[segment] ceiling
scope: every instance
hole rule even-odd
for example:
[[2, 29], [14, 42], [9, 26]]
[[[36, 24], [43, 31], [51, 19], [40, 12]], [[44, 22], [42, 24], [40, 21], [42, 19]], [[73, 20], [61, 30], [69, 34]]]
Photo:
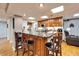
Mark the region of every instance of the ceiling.
[[[40, 4], [38, 3], [9, 3], [8, 8], [7, 5], [7, 3], [0, 3], [0, 17], [12, 17], [13, 15], [17, 15], [24, 16], [25, 19], [26, 19], [30, 16], [35, 17], [37, 19], [41, 17], [42, 16], [47, 15], [49, 17], [54, 17], [63, 16], [65, 18], [73, 17], [73, 14], [78, 13], [79, 13], [79, 4], [75, 3], [69, 3], [71, 4], [67, 3], [44, 3], [44, 7], [40, 8]], [[50, 11], [52, 8], [56, 8], [56, 7], [60, 6], [63, 5], [65, 9], [64, 10], [64, 11], [60, 13], [54, 14]], [[8, 11], [5, 11], [6, 7], [7, 7], [7, 10]], [[23, 15], [25, 14], [26, 16]]]

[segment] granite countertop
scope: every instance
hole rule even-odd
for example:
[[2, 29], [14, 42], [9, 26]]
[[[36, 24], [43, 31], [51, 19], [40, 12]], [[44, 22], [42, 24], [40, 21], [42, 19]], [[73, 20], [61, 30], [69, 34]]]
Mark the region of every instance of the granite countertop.
[[54, 35], [52, 34], [54, 33], [50, 33], [42, 32], [27, 32], [29, 33], [25, 33], [25, 34], [37, 36], [41, 37], [48, 38]]

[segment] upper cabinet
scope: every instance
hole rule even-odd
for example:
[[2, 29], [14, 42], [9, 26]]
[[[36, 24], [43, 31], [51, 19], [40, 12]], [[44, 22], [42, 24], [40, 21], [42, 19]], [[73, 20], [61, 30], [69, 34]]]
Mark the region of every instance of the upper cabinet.
[[57, 17], [55, 18], [54, 18], [43, 20], [38, 21], [38, 25], [40, 28], [42, 24], [45, 24], [46, 27], [51, 27], [56, 26], [54, 27], [62, 26], [63, 25], [62, 20], [63, 22], [62, 17]]

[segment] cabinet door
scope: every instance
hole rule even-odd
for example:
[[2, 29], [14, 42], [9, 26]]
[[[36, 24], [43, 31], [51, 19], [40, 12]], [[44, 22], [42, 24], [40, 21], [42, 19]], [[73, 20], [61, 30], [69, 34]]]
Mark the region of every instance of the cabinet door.
[[49, 27], [49, 21], [47, 21], [49, 20], [45, 21], [46, 27]]
[[41, 37], [37, 37], [37, 39], [35, 41], [35, 55], [40, 56], [46, 56], [47, 54], [46, 55], [47, 52], [47, 48], [46, 50], [45, 45], [46, 39], [45, 39]]
[[50, 27], [54, 26], [53, 20], [49, 20], [49, 25]]
[[37, 37], [35, 41], [35, 55], [40, 56], [41, 56], [41, 41], [39, 37]]

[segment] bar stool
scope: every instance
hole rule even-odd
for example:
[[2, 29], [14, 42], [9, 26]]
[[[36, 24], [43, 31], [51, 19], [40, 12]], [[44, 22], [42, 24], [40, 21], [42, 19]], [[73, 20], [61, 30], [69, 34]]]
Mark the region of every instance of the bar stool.
[[23, 54], [21, 55], [25, 56], [23, 55], [28, 52], [28, 48], [27, 43], [28, 36], [24, 33], [22, 33], [22, 44]]
[[51, 54], [48, 53], [49, 56], [56, 56], [60, 55], [61, 56], [62, 55], [61, 46], [62, 36], [60, 32], [58, 35], [59, 36], [54, 36], [54, 34], [52, 39], [51, 37], [51, 41], [53, 42], [47, 42], [45, 45], [49, 52], [50, 50]]
[[27, 42], [28, 50], [28, 55], [30, 55], [30, 51], [32, 53], [31, 56], [34, 56], [34, 49], [35, 51], [34, 46], [34, 41], [33, 36], [30, 35], [30, 36]]
[[[48, 55], [51, 56], [53, 56], [53, 52], [52, 53], [53, 46], [53, 44], [51, 42], [47, 42], [45, 45], [48, 50]], [[51, 55], [49, 52], [52, 52]]]
[[[30, 37], [31, 35], [29, 37], [29, 34], [24, 34], [23, 32], [22, 39], [23, 44], [22, 42], [23, 46], [22, 44], [23, 51], [23, 55], [22, 53], [23, 56], [26, 52], [28, 55], [29, 57], [30, 52], [33, 52], [33, 56], [34, 54], [34, 41], [32, 36], [32, 38]], [[31, 47], [32, 47], [32, 48], [31, 49]]]
[[19, 32], [15, 32], [15, 49], [16, 49], [15, 51], [17, 54], [18, 57], [18, 53], [21, 48], [22, 50], [22, 34]]
[[[52, 38], [53, 40], [53, 35], [52, 35], [48, 37], [47, 38], [47, 43], [46, 41], [45, 45], [48, 50], [48, 51], [47, 55], [51, 56], [55, 55], [54, 54], [52, 51], [54, 47], [53, 48], [53, 43]], [[50, 52], [51, 52], [51, 53], [50, 54]]]
[[62, 54], [61, 50], [61, 46], [62, 36], [57, 36], [53, 37], [53, 40], [51, 40], [55, 43], [53, 44], [54, 50], [52, 50], [56, 56], [60, 56], [59, 55], [61, 56]]

